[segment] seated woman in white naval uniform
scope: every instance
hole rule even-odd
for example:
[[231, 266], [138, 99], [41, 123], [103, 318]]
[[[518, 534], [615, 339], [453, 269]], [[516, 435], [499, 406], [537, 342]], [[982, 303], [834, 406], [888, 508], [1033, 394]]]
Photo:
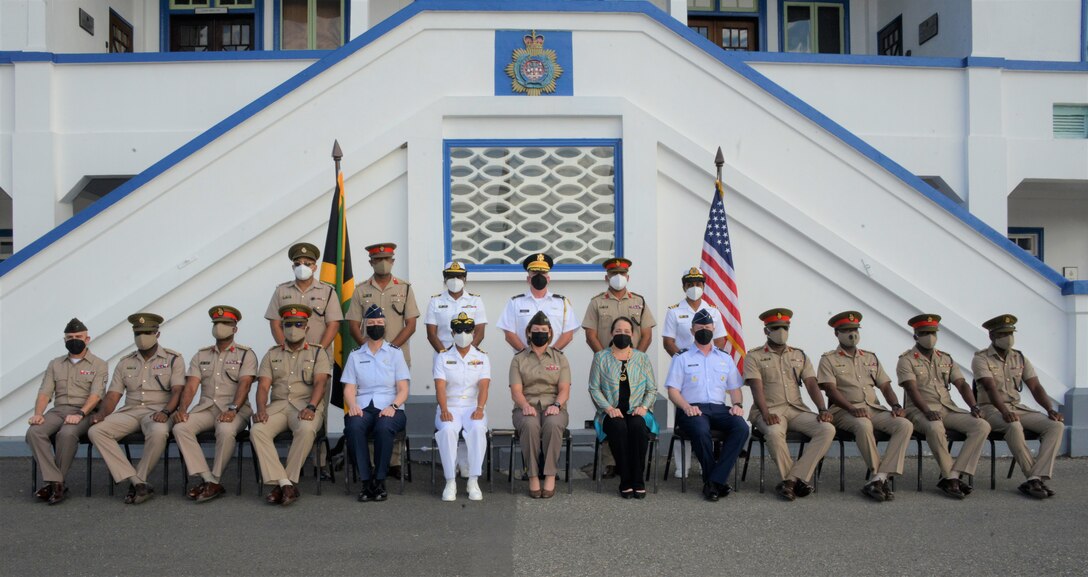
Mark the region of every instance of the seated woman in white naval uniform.
[[468, 454], [468, 473], [467, 492], [470, 500], [482, 500], [482, 493], [478, 484], [487, 445], [487, 424], [485, 409], [491, 377], [488, 355], [472, 345], [475, 321], [462, 312], [450, 321], [454, 345], [435, 356], [433, 371], [437, 401], [435, 424], [436, 429], [435, 438], [441, 457], [446, 483], [442, 496], [443, 501], [455, 501], [457, 491], [456, 479], [458, 435], [463, 432]]

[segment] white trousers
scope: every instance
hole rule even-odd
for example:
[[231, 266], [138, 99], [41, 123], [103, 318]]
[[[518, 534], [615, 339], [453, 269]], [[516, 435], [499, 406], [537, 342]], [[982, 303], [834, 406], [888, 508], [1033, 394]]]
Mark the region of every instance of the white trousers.
[[488, 431], [486, 412], [483, 419], [473, 420], [471, 416], [476, 409], [475, 405], [467, 407], [448, 406], [448, 410], [453, 417], [452, 421], [446, 422], [441, 420], [441, 407], [436, 407], [435, 427], [436, 427], [435, 439], [441, 457], [445, 479], [454, 480], [457, 466], [458, 437], [462, 430], [467, 450], [467, 462], [468, 476], [481, 477], [487, 442], [486, 436]]

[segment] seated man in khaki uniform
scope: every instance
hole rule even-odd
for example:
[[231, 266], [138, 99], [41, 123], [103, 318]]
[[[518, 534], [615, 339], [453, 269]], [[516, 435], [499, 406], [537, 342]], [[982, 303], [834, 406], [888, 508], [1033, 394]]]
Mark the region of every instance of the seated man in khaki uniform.
[[[77, 451], [79, 440], [91, 426], [91, 419], [86, 417], [97, 405], [103, 394], [108, 369], [106, 362], [92, 354], [87, 346], [91, 340], [86, 325], [73, 317], [64, 330], [64, 343], [68, 353], [52, 360], [47, 367], [36, 400], [33, 414], [30, 418], [26, 439], [42, 472], [44, 484], [34, 496], [53, 505], [64, 500], [68, 492], [64, 480]], [[52, 409], [44, 411], [51, 400], [54, 405]], [[55, 434], [55, 448], [51, 439]]]
[[[838, 348], [823, 354], [819, 364], [817, 380], [833, 405], [831, 409], [835, 426], [854, 435], [860, 453], [874, 476], [862, 490], [864, 494], [879, 502], [892, 500], [894, 496], [888, 479], [894, 475], [902, 475], [906, 451], [913, 429], [911, 422], [903, 417], [905, 413], [891, 385], [890, 380], [874, 354], [858, 348], [861, 313], [854, 311], [845, 311], [830, 318], [828, 323], [834, 330], [840, 344]], [[879, 454], [873, 429], [885, 432], [891, 437], [883, 457]], [[878, 388], [891, 406], [890, 411], [879, 403], [875, 395]]]
[[[279, 310], [286, 344], [272, 347], [262, 359], [258, 372], [258, 386], [251, 438], [265, 485], [275, 485], [266, 497], [267, 504], [289, 505], [301, 497], [297, 487], [300, 471], [318, 433], [325, 424], [325, 408], [324, 397], [327, 381], [332, 372], [330, 359], [326, 351], [314, 343], [306, 343], [306, 326], [312, 310], [302, 305], [286, 305]], [[285, 467], [281, 463], [273, 441], [276, 436], [289, 428], [293, 436]]]
[[[762, 313], [759, 318], [765, 323], [766, 344], [748, 351], [744, 364], [745, 383], [752, 389], [754, 402], [749, 419], [764, 435], [773, 460], [779, 469], [782, 480], [776, 487], [776, 493], [789, 502], [808, 496], [814, 489], [810, 482], [820, 460], [824, 458], [834, 439], [835, 427], [831, 424], [832, 416], [825, 406], [812, 365], [805, 353], [786, 344], [793, 311], [778, 307]], [[787, 431], [798, 431], [811, 439], [806, 445], [803, 455], [795, 462], [792, 458], [786, 439]], [[803, 385], [820, 412], [814, 413], [804, 404], [800, 391]]]
[[[906, 393], [906, 413], [917, 431], [924, 434], [942, 472], [937, 487], [949, 497], [964, 499], [971, 491], [971, 487], [959, 481], [962, 474], [973, 475], [991, 428], [982, 416], [970, 387], [950, 355], [935, 348], [941, 316], [933, 314], [922, 314], [911, 318], [908, 323], [914, 330], [915, 347], [900, 355], [897, 366], [897, 378]], [[956, 461], [952, 460], [948, 446], [946, 430], [958, 431], [967, 437]], [[951, 400], [950, 389], [953, 383], [970, 408], [970, 412], [961, 409]]]
[[[1064, 419], [1062, 414], [1052, 408], [1050, 399], [1042, 387], [1032, 364], [1019, 350], [1013, 349], [1016, 316], [1005, 314], [986, 321], [982, 326], [989, 331], [991, 346], [975, 353], [972, 362], [972, 372], [977, 383], [981, 384], [977, 391], [982, 413], [994, 431], [1002, 433], [1010, 450], [1027, 479], [1019, 488], [1022, 493], [1042, 500], [1055, 494], [1044, 482], [1052, 477], [1054, 462], [1064, 434]], [[1034, 459], [1024, 439], [1024, 428], [1040, 434], [1040, 449]], [[1045, 414], [1031, 409], [1021, 403], [1021, 392], [1025, 383], [1036, 402], [1046, 410]]]
[[[152, 497], [154, 491], [147, 482], [148, 476], [165, 450], [172, 423], [169, 417], [176, 409], [184, 383], [184, 360], [179, 353], [162, 347], [158, 344], [159, 328], [163, 321], [161, 316], [149, 313], [137, 313], [127, 318], [132, 323], [137, 351], [122, 358], [115, 368], [110, 385], [99, 411], [94, 414], [88, 435], [107, 465], [116, 483], [129, 479], [130, 487], [125, 499], [125, 504], [141, 504]], [[128, 435], [142, 431], [144, 437], [143, 454], [137, 467], [133, 467], [117, 442]], [[114, 412], [123, 393], [125, 400], [125, 406]]]
[[[203, 348], [191, 359], [186, 384], [175, 420], [173, 432], [189, 474], [201, 477], [202, 482], [190, 489], [187, 495], [192, 500], [203, 503], [226, 493], [220, 482], [223, 471], [229, 463], [236, 445], [236, 437], [247, 425], [252, 412], [247, 402], [250, 386], [257, 373], [257, 356], [250, 348], [233, 342], [242, 315], [236, 308], [220, 305], [209, 309], [215, 345]], [[197, 439], [197, 434], [214, 429], [216, 442], [213, 468], [209, 469], [203, 450]], [[201, 399], [191, 410], [187, 410], [196, 395], [199, 386]]]

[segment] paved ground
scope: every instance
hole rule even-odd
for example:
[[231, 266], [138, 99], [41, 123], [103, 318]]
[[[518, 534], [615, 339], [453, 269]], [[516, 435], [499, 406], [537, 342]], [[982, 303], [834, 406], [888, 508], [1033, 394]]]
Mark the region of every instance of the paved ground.
[[[873, 504], [859, 494], [864, 468], [859, 459], [847, 459], [847, 493], [837, 492], [837, 460], [828, 459], [820, 492], [796, 504], [781, 502], [770, 492], [758, 494], [757, 475], [751, 474], [738, 493], [716, 504], [702, 502], [696, 486], [682, 495], [674, 478], [644, 501], [624, 501], [613, 495], [615, 481], [606, 482], [606, 493], [596, 494], [588, 478], [576, 472], [573, 496], [562, 493], [552, 500], [530, 500], [521, 483], [513, 496], [501, 484], [481, 502], [444, 503], [429, 492], [429, 469], [417, 464], [415, 482], [385, 503], [362, 504], [343, 494], [342, 484], [325, 485], [325, 494], [316, 496], [312, 477], [303, 481], [303, 499], [289, 508], [265, 506], [256, 495], [248, 460], [242, 497], [233, 496], [235, 473], [228, 473], [229, 496], [198, 506], [181, 497], [176, 460], [172, 465], [172, 493], [136, 507], [122, 504], [123, 489], [107, 498], [104, 465], [96, 462], [94, 496], [83, 497], [82, 463], [73, 468], [73, 498], [54, 508], [35, 502], [29, 493], [29, 458], [0, 458], [0, 575], [519, 575], [932, 575], [950, 573], [969, 575], [1088, 575], [1083, 558], [1088, 540], [1088, 459], [1060, 459], [1052, 486], [1059, 496], [1039, 503], [1015, 492], [1021, 475], [1003, 479], [1009, 461], [999, 460], [998, 491], [988, 491], [988, 459], [980, 465], [979, 491], [962, 503], [939, 496], [928, 479], [922, 493], [914, 492], [914, 467], [911, 461], [893, 503]], [[926, 473], [935, 475], [934, 463], [928, 458]]]

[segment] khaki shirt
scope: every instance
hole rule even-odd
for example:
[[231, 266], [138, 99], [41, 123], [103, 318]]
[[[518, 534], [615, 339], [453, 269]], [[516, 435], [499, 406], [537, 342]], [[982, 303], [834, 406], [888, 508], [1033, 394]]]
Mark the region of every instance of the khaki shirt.
[[642, 329], [656, 327], [656, 321], [642, 296], [630, 291], [625, 291], [622, 297], [617, 299], [609, 290], [592, 297], [582, 323], [583, 328], [596, 330], [598, 339], [604, 347], [608, 347], [611, 337], [612, 324], [615, 319], [622, 316], [630, 318], [634, 324], [632, 335], [632, 347], [638, 348]]
[[280, 321], [279, 307], [290, 304], [300, 304], [310, 307], [314, 312], [308, 320], [305, 342], [320, 343], [329, 323], [342, 321], [344, 317], [342, 308], [337, 301], [336, 293], [332, 286], [315, 279], [305, 292], [301, 291], [295, 281], [288, 281], [277, 286], [272, 296], [265, 314], [265, 318], [270, 321]]
[[118, 413], [133, 408], [148, 408], [154, 410], [162, 410], [170, 400], [172, 387], [184, 386], [184, 358], [178, 353], [158, 345], [150, 360], [145, 360], [138, 350], [122, 358], [115, 368], [108, 392], [123, 393], [125, 397], [125, 405]]
[[[758, 380], [762, 382], [765, 402], [767, 409], [772, 412], [782, 407], [789, 406], [805, 412], [812, 412], [803, 401], [800, 391], [805, 379], [817, 377], [813, 367], [802, 350], [787, 347], [780, 353], [765, 345], [748, 351], [744, 364], [744, 380]], [[753, 421], [760, 413], [759, 408], [753, 405], [750, 416]]]
[[[385, 341], [392, 342], [404, 327], [407, 319], [418, 318], [420, 314], [411, 284], [394, 276], [384, 290], [379, 289], [374, 282], [373, 276], [356, 286], [353, 295], [346, 318], [350, 321], [363, 322], [363, 315], [371, 304], [376, 304], [383, 309], [385, 316]], [[401, 346], [406, 362], [411, 363], [408, 342]], [[365, 336], [365, 326], [362, 332]]]
[[938, 350], [933, 351], [932, 359], [927, 358], [918, 348], [914, 347], [900, 355], [897, 365], [897, 377], [900, 384], [908, 380], [913, 380], [921, 397], [928, 406], [922, 407], [915, 407], [911, 396], [907, 393], [904, 403], [907, 408], [915, 408], [923, 411], [934, 410], [939, 406], [954, 412], [967, 413], [954, 403], [950, 394], [950, 385], [964, 376], [948, 354]]
[[[879, 403], [876, 396], [877, 385], [890, 382], [890, 379], [880, 364], [875, 354], [856, 348], [856, 356], [849, 356], [841, 347], [823, 354], [820, 361], [817, 378], [819, 384], [834, 383], [838, 389], [855, 408], [870, 407], [881, 410], [888, 410]], [[832, 407], [833, 411], [838, 407]]]
[[[268, 350], [261, 362], [258, 373], [258, 378], [268, 378], [272, 380], [268, 405], [265, 412], [273, 415], [291, 406], [298, 410], [304, 409], [311, 401], [316, 374], [332, 375], [331, 364], [327, 351], [315, 344], [304, 344], [300, 349], [293, 351], [283, 346], [275, 346]], [[322, 410], [324, 403], [318, 403], [318, 410]]]
[[[511, 362], [509, 376], [509, 385], [521, 384], [523, 388], [523, 395], [530, 404], [543, 407], [554, 403], [558, 395], [560, 383], [571, 383], [571, 374], [568, 360], [563, 353], [549, 346], [539, 358], [530, 346], [515, 355]], [[516, 405], [514, 411], [519, 409]]]
[[[1021, 390], [1025, 382], [1032, 378], [1037, 377], [1034, 366], [1017, 350], [1011, 348], [1003, 361], [994, 347], [990, 347], [976, 352], [972, 360], [972, 372], [976, 381], [988, 376], [994, 380], [996, 388], [1004, 403], [1026, 410], [1032, 410], [1021, 403]], [[979, 383], [976, 394], [979, 404], [993, 404], [985, 387]]]
[[208, 409], [214, 406], [224, 413], [234, 401], [240, 379], [245, 376], [257, 376], [257, 356], [250, 348], [243, 345], [235, 344], [226, 350], [221, 352], [214, 346], [202, 348], [191, 360], [187, 376], [199, 378], [201, 383], [200, 398], [198, 402], [189, 412], [194, 413]]
[[37, 394], [53, 399], [53, 403], [55, 407], [68, 406], [79, 408], [85, 404], [88, 397], [92, 395], [103, 397], [108, 369], [106, 362], [88, 352], [84, 358], [75, 363], [70, 362], [67, 354], [50, 361]]

